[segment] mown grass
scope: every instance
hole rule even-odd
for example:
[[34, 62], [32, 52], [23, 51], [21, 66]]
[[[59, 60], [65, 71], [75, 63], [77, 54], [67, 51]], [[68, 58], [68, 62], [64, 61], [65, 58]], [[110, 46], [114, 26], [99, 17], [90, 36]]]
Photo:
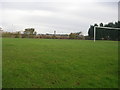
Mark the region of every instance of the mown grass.
[[66, 40], [44, 39], [17, 39], [13, 38], [9, 39], [7, 38], [3, 38], [3, 69], [3, 88], [117, 88], [118, 86], [118, 42], [114, 41], [97, 41], [94, 43], [93, 41], [81, 40]]

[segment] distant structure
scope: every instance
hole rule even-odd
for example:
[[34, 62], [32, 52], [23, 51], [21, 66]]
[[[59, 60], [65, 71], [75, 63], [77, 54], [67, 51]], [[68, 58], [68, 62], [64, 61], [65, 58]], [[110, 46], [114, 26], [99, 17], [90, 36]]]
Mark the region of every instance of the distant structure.
[[54, 31], [54, 37], [56, 35], [56, 31]]

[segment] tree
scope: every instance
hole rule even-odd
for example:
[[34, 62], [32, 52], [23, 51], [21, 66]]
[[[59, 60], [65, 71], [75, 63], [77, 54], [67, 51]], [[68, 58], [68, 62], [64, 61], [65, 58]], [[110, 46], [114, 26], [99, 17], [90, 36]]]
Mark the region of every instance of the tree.
[[24, 37], [33, 38], [35, 34], [36, 36], [37, 33], [34, 28], [28, 28], [26, 29], [25, 29], [24, 33]]
[[37, 32], [35, 30], [34, 35], [37, 35]]
[[71, 39], [75, 39], [76, 37], [77, 36], [73, 33], [70, 33], [69, 38]]
[[88, 36], [89, 34], [90, 39], [93, 39], [94, 35], [94, 26], [92, 25], [90, 25], [90, 27], [88, 31]]
[[70, 33], [69, 38], [72, 39], [81, 39], [82, 36], [82, 32], [78, 32], [76, 33]]
[[101, 24], [98, 26], [103, 27], [103, 23], [99, 23]]
[[26, 30], [25, 28], [24, 34], [28, 34], [29, 36], [29, 34], [33, 35], [35, 30], [34, 28], [27, 28]]
[[114, 27], [114, 23], [113, 22], [109, 22], [111, 23], [108, 23], [108, 27]]
[[19, 31], [15, 33], [15, 38], [20, 38], [20, 31]]
[[94, 26], [98, 26], [95, 22]]
[[120, 28], [120, 21], [118, 21], [118, 28]]

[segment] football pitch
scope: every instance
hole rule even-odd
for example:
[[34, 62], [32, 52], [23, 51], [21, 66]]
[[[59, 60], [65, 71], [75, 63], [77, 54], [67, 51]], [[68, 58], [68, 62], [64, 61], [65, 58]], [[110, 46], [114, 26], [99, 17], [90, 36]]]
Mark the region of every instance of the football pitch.
[[2, 41], [2, 69], [2, 80], [3, 88], [118, 88], [118, 42], [116, 41], [96, 41], [95, 43], [91, 40], [71, 40], [49, 39], [30, 39], [22, 38], [24, 39], [16, 38], [3, 38]]

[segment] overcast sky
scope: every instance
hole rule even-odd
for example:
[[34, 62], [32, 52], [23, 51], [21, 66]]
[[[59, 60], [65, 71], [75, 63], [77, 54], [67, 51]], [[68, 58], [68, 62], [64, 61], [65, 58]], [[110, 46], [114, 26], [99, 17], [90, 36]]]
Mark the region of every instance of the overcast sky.
[[16, 31], [20, 31], [25, 29], [26, 28], [36, 28], [34, 29], [38, 32], [36, 33], [53, 33], [54, 29], [57, 33], [66, 33], [68, 34], [72, 32], [76, 32], [83, 31], [81, 32], [85, 35], [87, 35], [88, 30], [89, 26], [95, 23], [98, 23], [103, 22], [104, 24], [110, 22], [114, 22], [118, 20], [118, 1], [120, 0], [1, 0], [0, 3], [0, 13], [3, 13], [1, 14], [0, 15], [0, 27], [1, 27], [6, 31], [12, 31], [10, 32]]

